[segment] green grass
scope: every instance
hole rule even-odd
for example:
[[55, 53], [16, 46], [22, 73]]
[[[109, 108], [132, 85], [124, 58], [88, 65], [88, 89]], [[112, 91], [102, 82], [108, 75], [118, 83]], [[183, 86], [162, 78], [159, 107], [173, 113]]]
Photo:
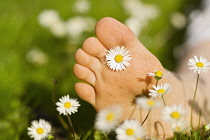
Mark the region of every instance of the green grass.
[[[53, 86], [52, 81], [56, 79], [58, 83], [56, 87], [56, 94], [57, 98], [65, 94], [69, 94], [74, 97], [77, 97], [74, 88], [74, 83], [77, 81], [72, 72], [72, 68], [74, 64], [74, 54], [76, 49], [80, 47], [85, 38], [91, 36], [95, 36], [94, 32], [85, 34], [81, 37], [81, 41], [76, 45], [68, 42], [66, 38], [59, 39], [53, 36], [48, 30], [43, 28], [38, 24], [37, 19], [40, 12], [46, 9], [52, 9], [57, 10], [63, 19], [66, 20], [70, 17], [77, 16], [71, 9], [74, 1], [40, 0], [33, 1], [31, 0], [1, 0], [0, 5], [0, 61], [0, 135], [0, 139], [28, 139], [26, 128], [30, 125], [30, 121], [34, 119], [43, 118], [51, 121], [54, 126], [59, 128], [61, 127], [56, 117], [57, 113], [51, 101], [51, 94], [53, 90]], [[178, 30], [173, 28], [169, 22], [169, 18], [172, 12], [176, 11], [180, 11], [187, 15], [194, 8], [199, 1], [185, 1], [181, 0], [171, 1], [156, 1], [150, 0], [145, 2], [157, 5], [161, 10], [161, 16], [154, 20], [144, 29], [144, 33], [138, 37], [148, 49], [157, 56], [167, 69], [174, 70], [177, 62], [172, 52], [175, 47], [183, 42], [184, 33], [185, 29]], [[84, 15], [95, 17], [96, 21], [107, 16], [113, 17], [122, 22], [128, 17], [122, 5], [121, 0], [90, 0], [92, 6], [89, 12]], [[85, 132], [93, 126], [95, 111], [88, 103], [80, 100], [82, 105], [78, 113], [72, 117], [77, 131]], [[40, 66], [26, 61], [26, 54], [32, 49], [41, 49], [47, 55], [49, 62]]]

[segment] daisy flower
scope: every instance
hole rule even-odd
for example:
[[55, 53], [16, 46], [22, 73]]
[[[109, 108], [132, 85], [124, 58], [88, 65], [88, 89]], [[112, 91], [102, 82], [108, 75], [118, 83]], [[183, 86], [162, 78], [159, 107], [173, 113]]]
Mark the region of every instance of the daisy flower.
[[210, 123], [209, 123], [205, 125], [204, 124], [204, 129], [205, 131], [209, 131], [210, 129]]
[[153, 100], [154, 99], [143, 97], [137, 97], [136, 100], [136, 104], [141, 107], [148, 110], [151, 109], [159, 107], [162, 105], [162, 102]]
[[42, 51], [38, 49], [33, 49], [29, 51], [26, 55], [26, 59], [30, 62], [34, 64], [41, 65], [43, 65], [47, 63], [48, 62], [48, 58], [46, 54]]
[[45, 10], [41, 12], [38, 18], [38, 21], [41, 26], [48, 28], [52, 26], [53, 25], [57, 24], [57, 22], [60, 22], [60, 17], [57, 11], [49, 9], [47, 10]]
[[148, 94], [153, 98], [159, 97], [167, 93], [171, 92], [172, 87], [171, 86], [169, 83], [166, 83], [164, 84], [157, 85], [157, 87], [153, 85], [152, 85], [154, 89], [153, 90], [149, 90], [150, 93]]
[[206, 73], [208, 72], [209, 69], [210, 71], [210, 69], [209, 65], [210, 67], [210, 62], [206, 61], [208, 60], [203, 57], [201, 55], [199, 59], [197, 56], [194, 56], [194, 58], [189, 59], [188, 65], [192, 67], [189, 67], [189, 69], [194, 71], [195, 74], [197, 72], [199, 74], [203, 72]]
[[[135, 136], [133, 140], [145, 140], [145, 139], [144, 135], [141, 136], [140, 134], [139, 136]], [[138, 135], [138, 134], [137, 133], [137, 135]]]
[[143, 130], [141, 126], [137, 120], [126, 120], [122, 123], [124, 124], [122, 124], [116, 128], [116, 132], [117, 136], [116, 135], [117, 140], [134, 140], [138, 138], [139, 138], [143, 139], [144, 135], [144, 134]]
[[182, 120], [186, 114], [186, 112], [182, 107], [181, 105], [174, 105], [170, 107], [169, 106], [165, 107], [165, 109], [163, 111], [163, 119], [170, 122], [174, 122]]
[[51, 131], [51, 127], [50, 123], [42, 119], [39, 119], [39, 121], [32, 121], [32, 123], [31, 127], [28, 128], [28, 135], [35, 140], [41, 140], [47, 137], [48, 137], [48, 136]]
[[118, 72], [119, 71], [124, 70], [127, 68], [124, 68], [130, 65], [129, 60], [130, 62], [132, 58], [128, 51], [123, 47], [125, 46], [119, 47], [121, 46], [116, 46], [118, 47], [114, 47], [113, 49], [110, 49], [106, 55], [106, 58], [107, 64], [109, 67], [111, 69]]
[[148, 76], [153, 76], [155, 79], [160, 80], [162, 78], [167, 77], [165, 76], [169, 73], [164, 73], [163, 71], [159, 70], [155, 70], [154, 73], [148, 73]]
[[90, 2], [86, 0], [79, 0], [75, 1], [75, 2], [73, 6], [74, 11], [77, 13], [87, 13], [89, 11], [90, 7]]
[[96, 129], [101, 131], [105, 133], [107, 133], [113, 130], [119, 123], [121, 116], [122, 111], [120, 107], [118, 106], [114, 106], [107, 108], [103, 110], [99, 111], [96, 117], [95, 127]]
[[173, 132], [180, 133], [186, 130], [187, 126], [187, 124], [186, 120], [179, 120], [181, 121], [176, 121], [171, 124]]
[[59, 110], [59, 114], [68, 115], [68, 114], [71, 115], [71, 114], [76, 112], [78, 111], [78, 107], [80, 106], [79, 102], [75, 99], [69, 98], [69, 95], [67, 95], [62, 97], [58, 100], [60, 101], [55, 104], [59, 107], [55, 108], [57, 109], [58, 112]]

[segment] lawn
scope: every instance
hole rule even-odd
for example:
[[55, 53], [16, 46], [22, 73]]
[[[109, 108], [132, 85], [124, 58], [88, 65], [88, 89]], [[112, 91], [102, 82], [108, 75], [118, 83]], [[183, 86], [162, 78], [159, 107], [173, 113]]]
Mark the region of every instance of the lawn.
[[[94, 31], [94, 25], [100, 19], [107, 16], [115, 18], [124, 23], [133, 16], [133, 12], [129, 6], [129, 0], [73, 0], [69, 1], [65, 0], [61, 1], [55, 0], [38, 0], [34, 1], [30, 0], [1, 0], [0, 5], [0, 63], [0, 125], [0, 139], [5, 140], [14, 139], [19, 140], [30, 139], [27, 135], [27, 128], [32, 120], [42, 118], [51, 122], [55, 129], [59, 137], [67, 137], [66, 133], [63, 129], [57, 117], [58, 112], [56, 110], [52, 100], [52, 93], [56, 94], [56, 100], [62, 96], [68, 94], [72, 97], [77, 98], [74, 88], [74, 84], [78, 81], [73, 74], [72, 69], [75, 62], [74, 57], [75, 51], [80, 48], [84, 40], [91, 36], [95, 36]], [[185, 31], [187, 24], [187, 18], [190, 12], [199, 6], [199, 0], [184, 0], [158, 1], [148, 0], [141, 1], [135, 0], [142, 3], [143, 7], [134, 6], [132, 10], [139, 11], [135, 16], [144, 17], [136, 21], [140, 22], [129, 23], [135, 30], [140, 41], [162, 62], [163, 66], [172, 71], [176, 69], [180, 52], [182, 50], [181, 46], [185, 39]], [[51, 9], [57, 12], [61, 21], [66, 24], [70, 19], [75, 20], [87, 18], [91, 23], [84, 23], [89, 26], [77, 33], [76, 27], [69, 27], [70, 33], [61, 34], [57, 34], [48, 28], [42, 26], [38, 20], [41, 13], [45, 10]], [[81, 106], [78, 113], [72, 116], [73, 123], [77, 132], [83, 134], [93, 126], [95, 115], [94, 109], [87, 103], [79, 99]], [[86, 10], [83, 6], [77, 9], [76, 3], [81, 1], [87, 4]], [[153, 13], [147, 16], [143, 14]], [[139, 25], [143, 26], [140, 29]], [[82, 29], [79, 25], [79, 30]], [[65, 122], [68, 119], [64, 118]]]

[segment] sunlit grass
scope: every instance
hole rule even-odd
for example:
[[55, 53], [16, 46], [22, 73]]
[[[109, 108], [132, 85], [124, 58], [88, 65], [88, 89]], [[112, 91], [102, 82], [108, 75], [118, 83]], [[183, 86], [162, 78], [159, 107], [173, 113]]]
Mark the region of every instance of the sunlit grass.
[[[72, 68], [74, 63], [74, 54], [77, 48], [81, 47], [81, 45], [85, 38], [91, 36], [95, 36], [94, 32], [85, 33], [82, 35], [78, 44], [74, 44], [67, 41], [67, 38], [56, 38], [48, 30], [41, 27], [37, 20], [39, 14], [46, 9], [52, 9], [56, 10], [64, 21], [71, 17], [79, 15], [73, 12], [72, 7], [74, 1], [38, 0], [34, 1], [16, 0], [13, 1], [3, 0], [0, 3], [0, 13], [1, 17], [0, 28], [0, 62], [0, 79], [1, 83], [0, 94], [0, 139], [27, 139], [26, 130], [30, 120], [37, 118], [42, 117], [52, 120], [54, 124], [60, 128], [61, 127], [55, 116], [56, 112], [52, 107], [51, 101], [49, 101], [53, 88], [52, 82], [55, 78], [58, 82], [56, 89], [58, 96], [63, 95], [68, 93], [77, 98], [77, 96], [74, 90], [74, 83], [77, 81], [73, 75]], [[183, 38], [183, 29], [176, 30], [170, 23], [169, 17], [173, 11], [180, 11], [187, 14], [190, 6], [195, 7], [196, 1], [185, 3], [181, 0], [173, 1], [161, 1], [159, 2], [150, 0], [149, 3], [157, 5], [161, 10], [160, 18], [152, 20], [148, 26], [144, 30], [144, 34], [139, 35], [139, 38], [147, 48], [159, 58], [165, 67], [171, 70], [175, 69], [175, 59], [172, 53], [172, 49], [177, 45], [181, 43]], [[96, 0], [91, 1], [91, 10], [84, 16], [91, 16], [98, 20], [106, 16], [111, 16], [122, 22], [129, 16], [124, 10], [121, 1], [105, 0], [100, 1]], [[73, 117], [76, 129], [80, 130], [84, 133], [92, 127], [95, 112], [91, 106], [82, 100], [85, 107], [82, 107], [79, 113]], [[37, 49], [44, 53], [48, 59], [47, 63], [42, 65], [38, 65], [27, 60], [26, 57], [29, 51]], [[103, 137], [97, 133], [99, 132], [94, 132], [94, 137]], [[44, 112], [48, 110], [48, 115]], [[167, 61], [164, 61], [166, 56]], [[85, 114], [86, 118], [83, 117]], [[164, 58], [160, 56], [165, 56]]]

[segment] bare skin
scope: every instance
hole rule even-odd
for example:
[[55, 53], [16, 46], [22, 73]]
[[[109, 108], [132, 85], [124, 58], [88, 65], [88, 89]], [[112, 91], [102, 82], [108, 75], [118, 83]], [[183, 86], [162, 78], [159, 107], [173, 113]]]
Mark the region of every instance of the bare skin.
[[[93, 106], [97, 111], [116, 104], [123, 106], [123, 115], [122, 120], [128, 119], [130, 118], [139, 120], [141, 123], [149, 111], [143, 109], [140, 116], [140, 109], [135, 110], [132, 116], [130, 116], [135, 106], [133, 102], [136, 96], [147, 94], [149, 89], [152, 89], [152, 85], [155, 85], [155, 79], [146, 74], [155, 70], [161, 70], [167, 73], [167, 70], [163, 68], [159, 60], [144, 47], [135, 36], [131, 30], [121, 23], [112, 18], [106, 17], [99, 21], [96, 26], [96, 32], [97, 38], [91, 37], [85, 40], [81, 48], [76, 52], [75, 57], [76, 63], [74, 67], [74, 73], [77, 78], [84, 81], [76, 83], [75, 88], [79, 97], [93, 105]], [[189, 54], [181, 65], [179, 73], [174, 74], [170, 72], [167, 76], [167, 78], [161, 79], [159, 83], [170, 83], [173, 88], [172, 92], [164, 96], [167, 106], [175, 104], [182, 104], [189, 113], [196, 79], [196, 75], [188, 69], [187, 64], [188, 59], [194, 55]], [[110, 69], [106, 66], [105, 56], [108, 50], [116, 46], [125, 46], [126, 50], [130, 51], [132, 58], [130, 65], [123, 71], [117, 72]], [[147, 131], [149, 136], [158, 136], [162, 138], [165, 133], [167, 139], [173, 134], [169, 125], [162, 120], [162, 107], [161, 109], [152, 110], [152, 111], [148, 119], [143, 126]], [[200, 96], [197, 99], [201, 108], [205, 105], [203, 102], [206, 97]], [[194, 122], [198, 121], [198, 115], [194, 113]], [[197, 55], [201, 55], [207, 58], [206, 56], [201, 53], [194, 53]], [[160, 126], [161, 123], [164, 128], [165, 132], [164, 133]], [[210, 83], [210, 80], [202, 82]], [[203, 75], [201, 75], [201, 79], [203, 79]], [[187, 120], [191, 117], [187, 116]]]

